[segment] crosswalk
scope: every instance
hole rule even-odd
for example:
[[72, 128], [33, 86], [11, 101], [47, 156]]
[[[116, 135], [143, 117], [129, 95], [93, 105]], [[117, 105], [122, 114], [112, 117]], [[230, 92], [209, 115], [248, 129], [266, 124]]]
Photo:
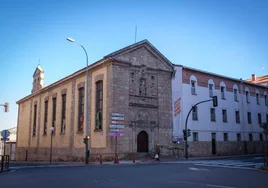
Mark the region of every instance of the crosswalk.
[[179, 163], [192, 164], [200, 166], [214, 167], [231, 168], [247, 169], [251, 169], [261, 165], [264, 163], [250, 161], [234, 160], [228, 160], [224, 159], [226, 160], [201, 160], [183, 161], [177, 161], [174, 163]]

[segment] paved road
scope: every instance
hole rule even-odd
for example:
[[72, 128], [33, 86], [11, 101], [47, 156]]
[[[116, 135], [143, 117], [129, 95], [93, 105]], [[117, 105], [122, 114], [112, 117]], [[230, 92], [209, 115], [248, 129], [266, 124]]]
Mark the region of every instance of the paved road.
[[193, 164], [199, 166], [219, 167], [224, 168], [231, 168], [248, 169], [252, 169], [259, 166], [263, 165], [264, 158], [261, 156], [245, 156], [241, 157], [235, 157], [223, 159], [216, 160], [218, 159], [208, 160], [195, 160], [181, 161], [167, 162], [170, 163], [177, 163], [182, 164], [180, 163], [189, 164]]
[[61, 187], [68, 188], [86, 187], [97, 188], [146, 188], [150, 187], [155, 188], [203, 188], [207, 187], [212, 188], [262, 188], [267, 188], [268, 184], [268, 173], [255, 170], [236, 169], [220, 168], [197, 166], [193, 164], [163, 164], [122, 165], [89, 166], [77, 167], [63, 167], [45, 168], [23, 169], [0, 174], [0, 187], [7, 188], [25, 187], [30, 188], [57, 188]]

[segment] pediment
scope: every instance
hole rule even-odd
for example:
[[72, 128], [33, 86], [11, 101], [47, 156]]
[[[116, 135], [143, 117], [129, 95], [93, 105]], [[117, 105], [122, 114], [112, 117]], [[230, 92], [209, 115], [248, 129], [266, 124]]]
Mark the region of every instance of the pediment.
[[171, 62], [153, 46], [149, 41], [145, 40], [140, 42], [122, 49], [110, 54], [105, 57], [110, 57], [114, 59], [119, 61], [128, 62], [132, 65], [140, 66], [145, 65], [150, 68], [167, 71], [173, 71], [173, 66]]

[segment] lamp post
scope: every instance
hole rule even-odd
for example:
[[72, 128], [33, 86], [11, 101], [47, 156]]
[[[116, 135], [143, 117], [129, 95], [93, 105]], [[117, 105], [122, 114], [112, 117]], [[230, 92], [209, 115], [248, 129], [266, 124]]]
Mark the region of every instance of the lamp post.
[[[86, 92], [86, 102], [85, 119], [86, 123], [85, 132], [85, 138], [87, 138], [88, 134], [89, 125], [88, 124], [88, 79], [89, 75], [88, 70], [88, 56], [87, 52], [83, 46], [79, 43], [73, 39], [72, 38], [68, 38], [66, 39], [70, 42], [73, 42], [77, 44], [84, 50], [86, 57], [86, 84], [85, 88]], [[88, 159], [89, 155], [88, 150], [89, 152], [88, 147], [88, 139], [85, 144], [85, 163], [88, 164]]]
[[51, 143], [50, 144], [50, 163], [52, 163], [52, 136], [54, 132], [54, 127], [50, 127]]

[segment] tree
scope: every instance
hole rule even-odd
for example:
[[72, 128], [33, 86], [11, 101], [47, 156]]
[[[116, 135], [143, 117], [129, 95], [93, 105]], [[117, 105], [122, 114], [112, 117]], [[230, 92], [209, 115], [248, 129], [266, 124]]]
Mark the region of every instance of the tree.
[[261, 126], [263, 128], [263, 132], [265, 135], [266, 141], [268, 141], [267, 139], [268, 133], [268, 123], [262, 123]]

